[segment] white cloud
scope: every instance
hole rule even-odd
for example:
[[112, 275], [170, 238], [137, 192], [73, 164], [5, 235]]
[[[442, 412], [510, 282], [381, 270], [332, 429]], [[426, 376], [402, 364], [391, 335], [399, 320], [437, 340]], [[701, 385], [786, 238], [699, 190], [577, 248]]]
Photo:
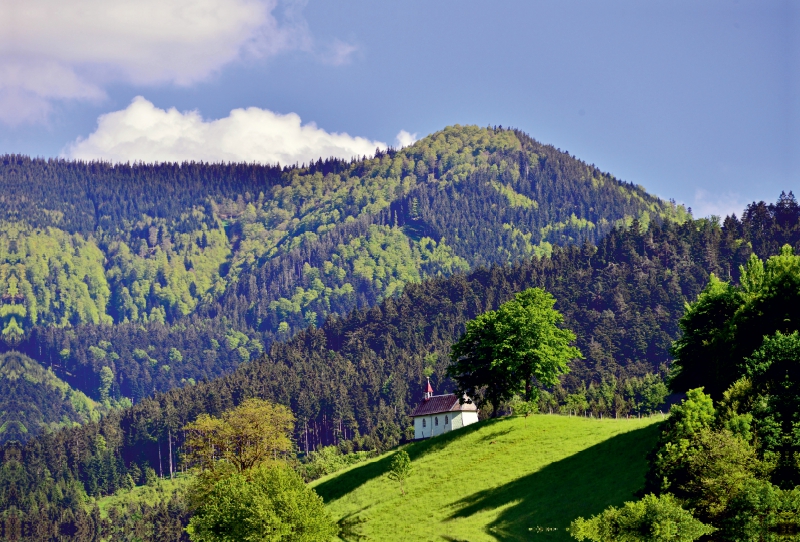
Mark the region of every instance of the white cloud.
[[697, 189], [695, 192], [694, 202], [691, 207], [693, 216], [697, 218], [715, 215], [723, 219], [727, 216], [735, 213], [740, 218], [748, 202], [744, 201], [738, 193], [717, 193], [713, 194], [704, 189]]
[[163, 84], [188, 85], [205, 78], [229, 62], [248, 56], [263, 57], [291, 48], [309, 48], [311, 43], [307, 28], [294, 5], [283, 11], [284, 17], [278, 21], [278, 0], [0, 0], [0, 121], [11, 123], [41, 120], [53, 100], [74, 99], [95, 100], [105, 96], [104, 85], [119, 81], [140, 85]]
[[409, 146], [416, 142], [418, 140], [417, 135], [419, 134], [415, 133], [411, 134], [405, 130], [401, 130], [396, 137], [396, 143], [398, 148], [401, 148]]
[[162, 162], [166, 161], [249, 162], [290, 164], [307, 162], [322, 157], [348, 158], [373, 154], [378, 147], [387, 148], [386, 143], [350, 136], [345, 133], [331, 133], [319, 128], [313, 123], [302, 124], [299, 116], [294, 113], [283, 115], [259, 108], [235, 109], [227, 117], [216, 120], [204, 120], [197, 111], [180, 112], [174, 108], [165, 110], [156, 107], [140, 95], [125, 109], [99, 116], [97, 130], [84, 139], [79, 139], [65, 149], [64, 155], [83, 160], [100, 159], [115, 162]]

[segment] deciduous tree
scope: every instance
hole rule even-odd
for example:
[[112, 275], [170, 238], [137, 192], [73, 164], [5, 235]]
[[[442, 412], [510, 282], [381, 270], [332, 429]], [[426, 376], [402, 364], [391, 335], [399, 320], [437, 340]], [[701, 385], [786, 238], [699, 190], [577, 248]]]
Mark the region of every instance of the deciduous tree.
[[579, 348], [570, 345], [576, 338], [572, 331], [559, 327], [563, 320], [562, 314], [553, 308], [556, 301], [553, 296], [540, 288], [529, 288], [502, 305], [495, 311], [489, 311], [467, 323], [465, 334], [453, 346], [451, 352], [452, 364], [447, 372], [459, 384], [457, 393], [475, 397], [482, 392], [493, 407], [495, 416], [500, 404], [518, 393], [524, 393], [525, 400], [529, 402], [534, 399], [534, 382], [550, 387], [558, 382], [558, 377], [568, 371], [568, 361], [582, 357]]

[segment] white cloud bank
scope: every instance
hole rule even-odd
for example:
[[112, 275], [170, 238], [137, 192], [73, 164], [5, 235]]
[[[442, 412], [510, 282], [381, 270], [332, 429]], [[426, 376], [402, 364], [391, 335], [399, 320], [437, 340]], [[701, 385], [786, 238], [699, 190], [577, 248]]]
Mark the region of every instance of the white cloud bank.
[[[386, 143], [340, 133], [331, 133], [319, 128], [313, 123], [302, 124], [300, 117], [294, 113], [284, 115], [260, 108], [234, 109], [228, 117], [215, 120], [204, 120], [197, 111], [180, 112], [174, 108], [162, 110], [141, 96], [134, 99], [126, 109], [99, 116], [97, 130], [84, 139], [79, 139], [65, 149], [64, 154], [71, 158], [87, 160], [97, 159], [115, 162], [180, 162], [184, 161], [277, 163], [284, 164], [307, 163], [318, 158], [336, 157], [348, 159], [355, 156], [372, 155], [377, 148], [387, 148]], [[414, 136], [403, 130], [398, 135], [398, 143], [413, 143]]]
[[[205, 78], [226, 64], [244, 57], [264, 57], [292, 48], [308, 49], [311, 43], [307, 28], [294, 4], [281, 11], [275, 0], [0, 0], [0, 121], [10, 124], [45, 121], [53, 101], [69, 99], [96, 100], [105, 97], [104, 86], [115, 81], [140, 85], [163, 84], [189, 85]], [[343, 63], [351, 52], [342, 49], [336, 60]], [[280, 11], [284, 15], [279, 22], [275, 14]]]

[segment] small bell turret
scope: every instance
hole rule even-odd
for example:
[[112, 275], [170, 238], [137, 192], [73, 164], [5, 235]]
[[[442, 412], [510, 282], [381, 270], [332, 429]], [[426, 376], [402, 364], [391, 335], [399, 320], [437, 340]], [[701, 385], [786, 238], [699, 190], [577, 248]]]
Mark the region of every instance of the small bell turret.
[[424, 394], [424, 399], [427, 400], [433, 397], [433, 390], [428, 377], [427, 381], [427, 385], [426, 390]]

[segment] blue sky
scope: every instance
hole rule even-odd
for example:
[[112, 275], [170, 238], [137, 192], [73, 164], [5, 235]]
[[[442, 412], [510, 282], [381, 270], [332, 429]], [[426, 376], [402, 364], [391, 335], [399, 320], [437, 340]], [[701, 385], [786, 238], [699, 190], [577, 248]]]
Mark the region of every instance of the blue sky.
[[58, 0], [0, 1], [13, 29], [0, 42], [0, 152], [122, 160], [204, 159], [290, 162], [316, 154], [358, 154], [379, 144], [396, 144], [401, 129], [421, 137], [452, 123], [513, 126], [662, 197], [692, 205], [696, 215], [738, 213], [751, 200], [774, 201], [782, 189], [800, 191], [800, 8], [792, 1], [441, 1], [368, 2], [360, 1], [289, 3], [272, 0], [140, 0], [133, 11], [119, 0], [72, 0], [65, 9]]

